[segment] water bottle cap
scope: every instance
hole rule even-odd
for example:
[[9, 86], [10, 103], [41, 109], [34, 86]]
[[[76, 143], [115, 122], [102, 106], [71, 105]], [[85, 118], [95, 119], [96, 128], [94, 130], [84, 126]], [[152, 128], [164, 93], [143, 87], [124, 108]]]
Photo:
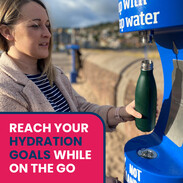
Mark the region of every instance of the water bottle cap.
[[143, 60], [141, 66], [141, 70], [146, 71], [154, 70], [153, 69], [153, 62], [150, 60]]

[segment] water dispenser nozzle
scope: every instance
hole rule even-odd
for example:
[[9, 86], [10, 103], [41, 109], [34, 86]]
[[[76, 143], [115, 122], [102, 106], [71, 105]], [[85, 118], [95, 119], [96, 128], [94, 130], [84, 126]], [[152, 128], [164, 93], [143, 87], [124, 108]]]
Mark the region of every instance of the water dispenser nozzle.
[[151, 30], [147, 30], [149, 31], [139, 31], [140, 40], [143, 44], [152, 43], [153, 39], [153, 34], [155, 33]]

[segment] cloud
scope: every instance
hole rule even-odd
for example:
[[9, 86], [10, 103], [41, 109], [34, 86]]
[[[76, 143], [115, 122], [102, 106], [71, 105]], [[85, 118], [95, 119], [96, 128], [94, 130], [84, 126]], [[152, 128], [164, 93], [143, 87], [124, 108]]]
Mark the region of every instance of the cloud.
[[118, 19], [118, 8], [117, 10], [118, 4], [118, 0], [67, 0], [43, 0], [47, 7], [54, 27], [81, 27], [90, 25], [103, 22], [114, 21]]

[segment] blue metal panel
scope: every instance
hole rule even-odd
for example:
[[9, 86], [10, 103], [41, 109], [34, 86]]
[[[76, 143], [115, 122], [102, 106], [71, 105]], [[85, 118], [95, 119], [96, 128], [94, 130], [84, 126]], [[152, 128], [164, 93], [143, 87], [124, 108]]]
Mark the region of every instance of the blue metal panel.
[[119, 0], [118, 6], [119, 16], [120, 33], [125, 32], [137, 31], [164, 28], [171, 27], [175, 27], [183, 25], [183, 13], [182, 9], [183, 5], [183, 1], [181, 0], [129, 0]]

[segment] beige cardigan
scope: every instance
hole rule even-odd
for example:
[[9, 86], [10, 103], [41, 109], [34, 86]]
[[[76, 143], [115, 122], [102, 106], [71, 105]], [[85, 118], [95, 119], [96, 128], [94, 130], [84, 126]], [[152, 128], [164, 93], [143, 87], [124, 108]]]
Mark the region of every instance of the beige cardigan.
[[[30, 80], [27, 77], [17, 66], [11, 58], [4, 52], [3, 52], [0, 59], [0, 112], [54, 112], [54, 109], [44, 95], [36, 85]], [[108, 110], [113, 106], [100, 106], [88, 102], [75, 91], [72, 87], [68, 79], [63, 72], [63, 71], [56, 67], [55, 68], [55, 72], [56, 78], [55, 83], [62, 93], [67, 101], [69, 105], [72, 112], [91, 112], [96, 113], [101, 116], [105, 123], [107, 131], [111, 131], [107, 123], [107, 116]]]

